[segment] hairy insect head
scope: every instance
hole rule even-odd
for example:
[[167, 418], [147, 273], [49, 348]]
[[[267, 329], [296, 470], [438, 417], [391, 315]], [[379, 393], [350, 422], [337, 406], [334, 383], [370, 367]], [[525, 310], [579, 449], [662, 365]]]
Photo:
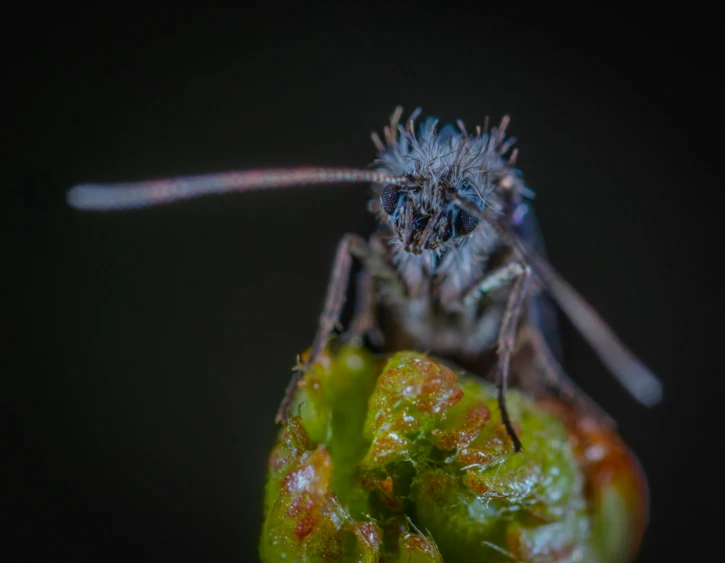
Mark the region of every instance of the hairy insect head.
[[449, 124], [439, 132], [435, 118], [424, 119], [416, 134], [415, 119], [421, 111], [415, 110], [404, 128], [399, 122], [402, 110], [398, 107], [391, 118], [391, 124], [384, 129], [385, 144], [373, 133], [373, 141], [378, 149], [378, 157], [375, 163], [379, 172], [405, 178], [404, 183], [383, 185], [376, 194], [381, 204], [374, 207], [382, 224], [390, 224], [406, 253], [420, 255], [426, 250], [442, 255], [450, 246], [460, 247], [478, 226], [479, 218], [462, 209], [457, 202], [461, 197], [481, 211], [486, 207], [500, 210], [503, 192], [523, 189], [517, 170], [513, 168], [513, 159], [503, 158], [514, 143], [514, 138], [504, 139], [508, 118], [504, 117], [500, 126], [489, 131], [476, 127], [476, 135], [469, 135], [462, 122], [458, 121], [458, 130]]

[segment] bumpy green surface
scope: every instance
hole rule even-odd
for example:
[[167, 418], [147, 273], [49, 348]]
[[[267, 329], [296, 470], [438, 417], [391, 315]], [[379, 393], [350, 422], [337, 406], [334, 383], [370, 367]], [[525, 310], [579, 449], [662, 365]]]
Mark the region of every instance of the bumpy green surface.
[[[515, 455], [499, 416], [493, 388], [480, 379], [456, 372], [419, 353], [403, 352], [394, 355], [382, 366], [376, 358], [360, 348], [344, 347], [334, 355], [327, 353], [305, 377], [297, 393], [290, 420], [281, 430], [269, 462], [260, 553], [263, 562], [456, 562], [553, 561], [619, 562], [628, 560], [640, 539], [645, 487], [633, 458], [622, 455], [622, 448], [587, 430], [576, 433], [566, 417], [513, 391], [508, 394], [509, 408], [525, 450]], [[601, 458], [589, 460], [595, 446]]]

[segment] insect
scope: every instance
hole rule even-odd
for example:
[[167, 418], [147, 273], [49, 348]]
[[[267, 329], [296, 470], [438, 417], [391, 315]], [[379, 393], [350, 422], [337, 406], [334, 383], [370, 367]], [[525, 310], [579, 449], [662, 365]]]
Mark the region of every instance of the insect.
[[593, 309], [545, 260], [530, 203], [533, 194], [524, 184], [515, 163], [514, 138], [506, 138], [508, 116], [490, 130], [487, 123], [470, 133], [461, 121], [438, 130], [435, 118], [427, 118], [416, 128], [419, 108], [402, 124], [402, 108], [397, 107], [382, 137], [371, 134], [378, 155], [370, 169], [303, 168], [254, 170], [111, 185], [88, 184], [75, 186], [68, 193], [68, 203], [77, 209], [106, 211], [152, 206], [204, 195], [319, 184], [371, 183], [374, 194], [368, 209], [377, 216], [378, 228], [368, 239], [347, 233], [338, 244], [320, 322], [307, 361], [295, 371], [276, 418], [283, 422], [298, 380], [315, 361], [338, 324], [346, 298], [354, 257], [363, 266], [357, 279], [355, 311], [344, 337], [380, 341], [379, 312], [383, 316], [388, 347], [397, 341], [470, 367], [482, 375], [495, 374], [501, 418], [517, 452], [523, 448], [508, 414], [505, 392], [512, 372], [529, 390], [554, 390], [608, 418], [573, 383], [560, 366], [553, 344], [547, 339], [552, 297], [618, 380], [637, 400], [648, 406], [659, 402], [663, 391], [659, 380], [631, 353]]

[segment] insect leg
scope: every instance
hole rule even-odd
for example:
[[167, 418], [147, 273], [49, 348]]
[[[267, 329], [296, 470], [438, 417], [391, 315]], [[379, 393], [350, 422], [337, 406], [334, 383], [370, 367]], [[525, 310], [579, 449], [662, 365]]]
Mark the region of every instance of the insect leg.
[[498, 365], [498, 371], [496, 383], [498, 394], [498, 403], [503, 423], [514, 445], [515, 452], [519, 452], [523, 447], [511, 423], [506, 404], [505, 394], [508, 378], [511, 359], [516, 337], [518, 322], [526, 296], [528, 283], [531, 277], [531, 269], [526, 265], [519, 264], [522, 271], [515, 281], [508, 299], [499, 334]]
[[599, 421], [612, 428], [616, 426], [614, 420], [590, 397], [571, 380], [555, 357], [539, 329], [527, 324], [520, 329], [518, 336], [520, 348], [526, 345], [531, 347], [534, 365], [543, 373], [544, 384], [548, 391], [554, 391], [568, 402], [595, 416]]
[[487, 293], [500, 288], [508, 284], [522, 275], [525, 268], [523, 264], [519, 262], [510, 262], [485, 276], [483, 280], [475, 286], [466, 292], [463, 298], [463, 302], [466, 307], [471, 306]]
[[383, 336], [376, 322], [375, 309], [376, 305], [375, 292], [375, 280], [371, 271], [367, 266], [358, 275], [356, 282], [356, 298], [354, 314], [348, 330], [343, 335], [343, 340], [347, 342], [361, 342], [365, 335], [369, 337], [372, 343], [377, 346], [381, 345], [383, 341]]
[[276, 423], [287, 421], [287, 412], [297, 385], [302, 377], [314, 363], [324, 348], [330, 335], [338, 323], [341, 312], [345, 302], [353, 254], [364, 254], [368, 244], [362, 237], [352, 234], [346, 234], [338, 245], [328, 286], [327, 293], [317, 332], [313, 341], [310, 354], [304, 365], [295, 370], [276, 415]]
[[662, 396], [662, 384], [652, 372], [622, 343], [611, 328], [602, 319], [596, 311], [547, 261], [528, 249], [526, 244], [516, 235], [489, 218], [480, 209], [459, 195], [455, 199], [459, 207], [487, 224], [501, 236], [533, 270], [571, 322], [580, 332], [611, 372], [630, 393], [634, 397], [644, 405], [651, 406], [659, 402]]

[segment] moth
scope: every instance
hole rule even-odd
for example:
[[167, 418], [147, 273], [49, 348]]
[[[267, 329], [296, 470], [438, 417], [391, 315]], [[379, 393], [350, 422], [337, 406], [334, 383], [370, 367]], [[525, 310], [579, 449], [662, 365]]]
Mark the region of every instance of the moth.
[[[505, 136], [509, 119], [506, 115], [497, 127], [478, 126], [470, 133], [460, 120], [439, 130], [437, 120], [429, 117], [416, 126], [421, 109], [416, 109], [405, 123], [401, 122], [402, 108], [397, 107], [382, 137], [371, 134], [378, 156], [368, 169], [326, 168], [263, 169], [108, 185], [85, 184], [72, 187], [66, 196], [70, 205], [81, 210], [109, 211], [153, 206], [205, 195], [318, 184], [372, 183], [373, 196], [367, 208], [377, 217], [377, 230], [367, 239], [355, 234], [345, 234], [337, 248], [322, 313], [308, 358], [295, 371], [277, 415], [277, 422], [285, 421], [293, 392], [303, 374], [316, 361], [340, 321], [355, 258], [360, 264], [353, 317], [344, 338], [355, 339], [369, 337], [372, 342], [390, 347], [411, 346], [495, 378], [501, 419], [517, 453], [522, 446], [506, 407], [506, 390], [513, 373], [521, 386], [535, 393], [554, 391], [610, 420], [571, 380], [558, 362], [555, 339], [551, 338], [552, 299], [581, 333], [618, 381], [641, 403], [650, 406], [661, 400], [662, 383], [638, 360], [579, 293], [557, 273], [545, 258], [531, 205], [532, 194], [515, 165], [514, 138]], [[378, 327], [382, 316], [384, 329]]]

